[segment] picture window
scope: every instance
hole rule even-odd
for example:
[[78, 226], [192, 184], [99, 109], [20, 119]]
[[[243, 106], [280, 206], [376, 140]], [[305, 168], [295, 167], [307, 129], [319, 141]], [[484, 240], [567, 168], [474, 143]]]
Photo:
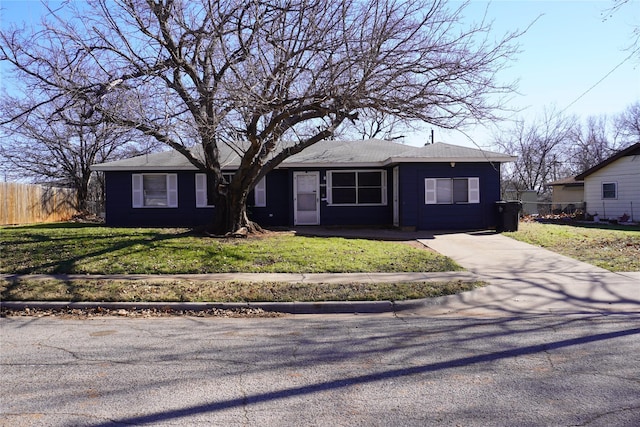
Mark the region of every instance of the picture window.
[[329, 200], [329, 204], [338, 205], [387, 205], [386, 176], [386, 171], [382, 170], [365, 170], [363, 171], [327, 171]]

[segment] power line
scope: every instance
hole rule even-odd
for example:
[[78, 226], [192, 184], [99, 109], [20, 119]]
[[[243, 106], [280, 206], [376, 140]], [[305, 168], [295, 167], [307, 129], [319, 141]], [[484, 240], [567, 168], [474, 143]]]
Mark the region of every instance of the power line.
[[562, 110], [561, 110], [559, 114], [562, 114], [586, 95], [601, 83], [623, 65], [633, 57], [640, 51], [640, 46], [638, 48], [632, 51], [630, 55], [629, 55], [613, 68], [594, 84], [585, 91], [574, 100]]

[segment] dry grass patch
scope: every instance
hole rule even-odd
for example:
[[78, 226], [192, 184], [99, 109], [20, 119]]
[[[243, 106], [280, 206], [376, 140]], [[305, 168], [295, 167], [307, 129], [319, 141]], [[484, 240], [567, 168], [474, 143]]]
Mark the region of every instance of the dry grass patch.
[[78, 280], [68, 281], [49, 279], [19, 279], [0, 281], [0, 294], [3, 301], [73, 301], [96, 302], [279, 302], [306, 301], [366, 301], [389, 300], [397, 301], [455, 294], [471, 290], [485, 284], [481, 282], [455, 281], [431, 282], [427, 281], [403, 283], [347, 283], [343, 284], [325, 283], [242, 282], [197, 281], [187, 280], [142, 281], [132, 280]]
[[534, 222], [520, 222], [518, 232], [504, 233], [505, 235], [521, 241], [543, 247], [550, 250], [611, 271], [640, 271], [640, 232], [636, 229], [623, 230], [610, 228], [605, 225], [600, 228], [552, 224], [545, 224]]

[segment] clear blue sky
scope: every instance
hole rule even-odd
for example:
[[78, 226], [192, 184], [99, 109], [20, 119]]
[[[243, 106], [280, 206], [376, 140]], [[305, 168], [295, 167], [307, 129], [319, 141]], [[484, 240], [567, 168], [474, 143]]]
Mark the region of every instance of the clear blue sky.
[[[524, 109], [518, 116], [530, 120], [542, 113], [543, 109], [553, 107], [568, 114], [575, 114], [585, 119], [591, 115], [613, 115], [622, 111], [631, 103], [640, 100], [640, 53], [629, 59], [630, 51], [625, 51], [632, 39], [633, 26], [640, 24], [640, 0], [632, 0], [611, 17], [604, 12], [613, 5], [613, 0], [596, 1], [590, 0], [541, 1], [537, 0], [493, 0], [488, 9], [489, 19], [493, 19], [496, 38], [508, 31], [525, 28], [538, 17], [537, 21], [520, 40], [522, 51], [511, 67], [499, 74], [504, 81], [520, 80], [519, 95], [514, 95], [510, 104], [513, 108]], [[43, 10], [38, 0], [0, 0], [0, 25], [22, 21], [37, 23]], [[464, 145], [474, 146], [461, 134], [436, 130], [436, 140]], [[488, 0], [472, 0], [465, 14], [471, 19], [479, 19], [487, 8]], [[480, 146], [488, 146], [491, 132], [476, 127], [468, 132]], [[426, 143], [429, 125], [424, 134], [407, 135], [406, 142], [415, 145]]]
[[[640, 100], [640, 51], [629, 60], [630, 51], [624, 51], [632, 41], [633, 25], [640, 25], [640, 0], [632, 0], [611, 17], [603, 13], [614, 4], [613, 0], [599, 1], [583, 1], [494, 0], [489, 6], [489, 17], [494, 20], [494, 30], [498, 36], [508, 30], [525, 28], [539, 16], [538, 20], [520, 40], [522, 52], [510, 68], [500, 74], [505, 81], [519, 79], [519, 95], [514, 96], [511, 104], [514, 108], [525, 109], [518, 116], [530, 120], [541, 115], [544, 108], [554, 107], [559, 111], [565, 110], [565, 114], [575, 114], [584, 119], [604, 114], [611, 116], [621, 112], [631, 103]], [[482, 0], [472, 0], [468, 13], [469, 17], [481, 16], [489, 2]], [[466, 145], [470, 144], [465, 138], [454, 133], [442, 133], [438, 140]], [[470, 132], [481, 146], [487, 145], [490, 132], [476, 129]]]

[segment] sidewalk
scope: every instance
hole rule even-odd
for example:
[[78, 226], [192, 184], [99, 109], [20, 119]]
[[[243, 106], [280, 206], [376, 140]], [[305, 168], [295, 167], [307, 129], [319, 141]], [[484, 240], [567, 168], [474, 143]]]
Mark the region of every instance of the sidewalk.
[[461, 280], [467, 281], [476, 280], [476, 275], [470, 272], [462, 271], [453, 272], [415, 273], [223, 273], [201, 274], [165, 274], [159, 275], [137, 274], [121, 274], [99, 275], [82, 274], [58, 275], [37, 274], [29, 275], [0, 274], [0, 279], [10, 280], [19, 278], [30, 279], [54, 279], [66, 281], [83, 280], [151, 280], [155, 282], [176, 280], [213, 281], [262, 282], [305, 283], [378, 283], [428, 281]]

